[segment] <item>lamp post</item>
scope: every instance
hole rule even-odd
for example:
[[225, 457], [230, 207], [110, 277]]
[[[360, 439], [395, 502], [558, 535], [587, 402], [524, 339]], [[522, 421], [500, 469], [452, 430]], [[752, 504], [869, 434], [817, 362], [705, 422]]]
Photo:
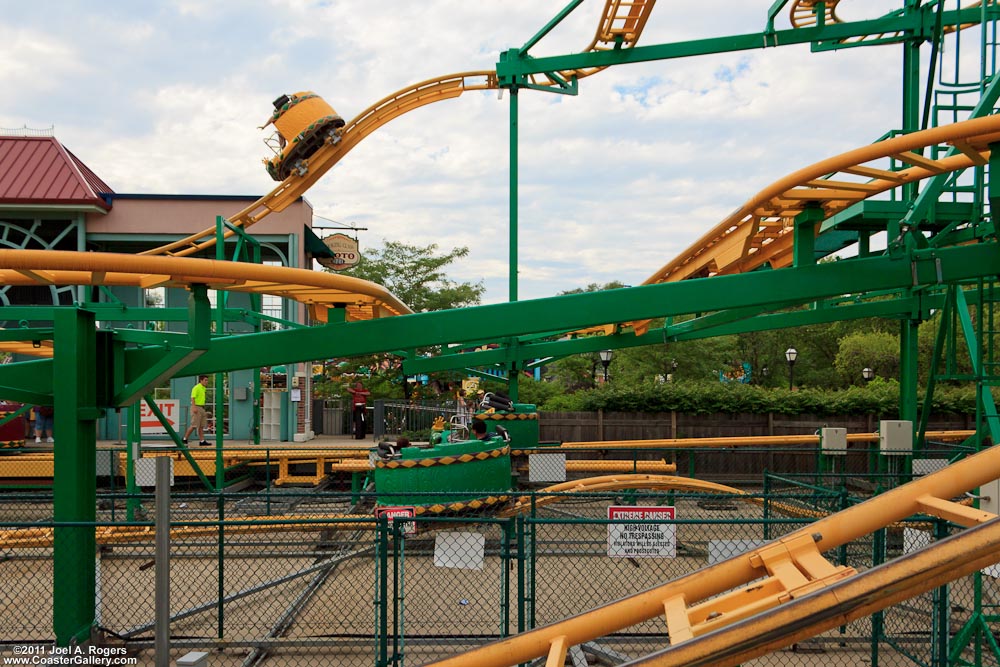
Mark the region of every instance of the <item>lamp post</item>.
[[792, 391], [794, 386], [794, 365], [797, 359], [798, 353], [794, 347], [790, 347], [785, 351], [785, 356], [789, 366], [789, 390]]
[[603, 380], [605, 384], [609, 381], [608, 368], [613, 355], [613, 351], [609, 349], [599, 351], [599, 356], [603, 369]]
[[874, 378], [875, 374], [872, 368], [866, 366], [862, 371], [862, 376], [866, 382], [870, 381]]

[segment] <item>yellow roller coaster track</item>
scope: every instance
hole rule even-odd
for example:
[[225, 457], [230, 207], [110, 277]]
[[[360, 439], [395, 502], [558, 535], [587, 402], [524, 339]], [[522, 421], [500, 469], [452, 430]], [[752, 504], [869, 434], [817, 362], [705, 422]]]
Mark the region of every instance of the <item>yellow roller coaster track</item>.
[[[824, 221], [854, 204], [897, 187], [929, 177], [987, 164], [990, 156], [989, 145], [1000, 139], [1000, 116], [993, 115], [964, 121], [895, 137], [858, 148], [821, 161], [785, 176], [755, 195], [642, 283], [646, 285], [751, 271], [767, 264], [777, 269], [792, 263], [794, 220], [808, 206], [819, 206]], [[954, 147], [948, 154], [935, 160], [920, 153], [931, 146]], [[644, 333], [650, 324], [648, 320], [629, 323], [637, 333]], [[882, 163], [890, 159], [908, 166], [895, 172]], [[584, 330], [610, 332], [615, 328], [611, 325]]]
[[[795, 0], [791, 6], [789, 16], [792, 28], [815, 27], [818, 23], [818, 16], [817, 7], [822, 0]], [[836, 10], [841, 0], [824, 0], [823, 23], [827, 25], [844, 22], [836, 15]], [[888, 32], [884, 33], [849, 38], [841, 41], [843, 43], [855, 43], [900, 37], [901, 32]], [[982, 6], [981, 0], [977, 0], [961, 7], [965, 9]], [[956, 26], [951, 25], [942, 27], [945, 33], [956, 32]], [[965, 29], [979, 24], [963, 24], [957, 29]]]
[[[579, 496], [565, 495], [571, 493], [601, 493], [631, 490], [674, 491], [732, 496], [736, 499], [757, 504], [765, 503], [762, 497], [725, 485], [680, 476], [630, 473], [592, 477], [561, 483], [538, 490], [534, 497], [521, 496], [497, 512], [497, 516], [508, 517], [530, 512], [540, 507], [568, 500], [578, 500]], [[226, 533], [245, 533], [265, 531], [298, 531], [334, 528], [371, 530], [376, 527], [369, 514], [309, 514], [305, 515], [273, 515], [232, 519], [225, 527]], [[53, 545], [54, 529], [41, 527], [0, 530], [0, 549], [27, 548], [47, 548]], [[507, 503], [511, 495], [499, 495], [450, 503], [415, 506], [417, 516], [478, 511]], [[119, 544], [145, 542], [155, 539], [155, 528], [140, 526], [104, 526], [96, 529], [97, 544]], [[767, 504], [771, 511], [794, 517], [820, 519], [831, 514], [789, 502], [772, 500]], [[219, 527], [211, 522], [201, 526], [189, 526], [171, 530], [172, 540], [217, 534]], [[925, 528], [929, 525], [910, 522], [904, 525], [913, 528]], [[955, 506], [966, 507], [972, 502], [966, 498]], [[885, 527], [903, 527], [903, 523], [893, 522]]]
[[[995, 514], [974, 509], [949, 500], [1000, 477], [1000, 448], [991, 448], [928, 476], [896, 488], [853, 507], [815, 521], [765, 545], [654, 588], [546, 626], [430, 664], [436, 667], [507, 667], [545, 657], [548, 665], [563, 665], [569, 647], [592, 641], [659, 617], [664, 620], [671, 646], [630, 664], [673, 666], [710, 665], [718, 667], [733, 665], [868, 614], [975, 571], [1000, 559], [1000, 521]], [[916, 514], [934, 516], [968, 528], [960, 534], [861, 574], [849, 567], [833, 565], [822, 554]]]
[[[308, 169], [304, 175], [292, 174], [269, 193], [229, 219], [234, 226], [246, 228], [264, 219], [268, 214], [282, 210], [293, 202], [366, 137], [389, 122], [406, 113], [433, 103], [454, 98], [469, 90], [489, 90], [498, 88], [496, 71], [482, 70], [452, 74], [427, 80], [402, 89], [386, 97], [364, 110], [337, 132], [337, 139], [323, 146], [305, 162]], [[656, 0], [607, 0], [594, 39], [584, 52], [633, 47], [645, 26]], [[215, 245], [217, 231], [213, 227], [171, 243], [143, 252], [143, 255], [190, 256]], [[596, 73], [599, 67], [558, 72], [563, 79], [581, 78]], [[551, 86], [555, 82], [543, 75], [531, 78], [532, 83]], [[236, 233], [226, 229], [226, 239]]]
[[[345, 304], [349, 320], [369, 319], [411, 313], [411, 309], [384, 287], [352, 277], [301, 269], [182, 257], [150, 256], [46, 250], [0, 250], [0, 284], [23, 286], [52, 285], [98, 285], [144, 287], [189, 287], [195, 284], [203, 284], [213, 289], [281, 296], [305, 304], [316, 321], [327, 321], [327, 309], [337, 304]], [[44, 354], [45, 349], [37, 349], [35, 354]]]

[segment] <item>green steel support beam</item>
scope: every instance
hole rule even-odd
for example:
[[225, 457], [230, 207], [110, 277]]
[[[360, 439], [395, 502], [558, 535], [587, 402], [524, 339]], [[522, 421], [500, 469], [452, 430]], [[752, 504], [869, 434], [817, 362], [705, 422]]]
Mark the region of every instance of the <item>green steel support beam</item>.
[[793, 233], [793, 266], [800, 267], [816, 264], [815, 254], [816, 242], [815, 228], [817, 224], [823, 220], [824, 212], [817, 202], [808, 202], [801, 213], [795, 217]]
[[[927, 285], [947, 284], [995, 274], [1000, 266], [1000, 247], [994, 242], [959, 247], [917, 251], [895, 257], [879, 256], [801, 267], [547, 298], [453, 310], [424, 313], [338, 325], [244, 335], [211, 340], [211, 349], [177, 373], [187, 375], [284, 363], [304, 362], [328, 356], [355, 356], [388, 350], [449, 344], [456, 339], [500, 340], [518, 335], [578, 329], [608, 322], [637, 320], [748, 307], [779, 307], [792, 302], [806, 303], [826, 298]], [[0, 365], [0, 395], [17, 401], [26, 396], [39, 397], [53, 391], [49, 360]], [[118, 350], [113, 374], [121, 373], [121, 382], [133, 381], [163, 355], [162, 347]], [[540, 358], [554, 355], [537, 353], [534, 345], [528, 358]], [[647, 338], [648, 344], [663, 343], [662, 332], [658, 341]], [[608, 340], [590, 345], [609, 347]], [[463, 361], [462, 366], [483, 364]]]
[[510, 90], [509, 147], [509, 280], [509, 301], [515, 303], [518, 299], [518, 229], [519, 217], [518, 162], [518, 90], [515, 86]]
[[19, 341], [31, 341], [51, 340], [53, 336], [53, 330], [50, 326], [45, 328], [28, 328], [6, 329], [0, 329], [0, 341], [4, 342]]
[[[131, 405], [139, 400], [153, 388], [176, 375], [178, 370], [185, 367], [208, 349], [211, 335], [211, 321], [212, 311], [207, 294], [207, 288], [203, 285], [195, 285], [190, 293], [188, 309], [189, 319], [188, 345], [165, 350], [158, 360], [116, 392], [111, 403], [116, 407]], [[220, 318], [219, 326], [221, 331], [222, 310], [216, 310], [216, 315]]]
[[[987, 187], [987, 195], [992, 217], [1000, 217], [1000, 178], [990, 178]], [[991, 175], [996, 174], [1000, 174], [1000, 144], [995, 143], [990, 145], [991, 152], [989, 160], [989, 170]], [[1000, 77], [998, 77], [990, 89], [995, 89], [1000, 90]]]
[[[247, 358], [260, 365], [305, 361], [326, 356], [354, 356], [394, 349], [448, 344], [456, 337], [501, 339], [520, 334], [590, 326], [610, 321], [625, 321], [777, 303], [813, 301], [822, 298], [923, 285], [949, 283], [994, 274], [1000, 265], [1000, 245], [986, 244], [914, 252], [896, 257], [874, 257], [795, 268], [653, 285], [402, 316], [353, 323], [343, 326], [252, 334], [213, 341], [212, 348], [182, 371], [186, 375], [245, 367]], [[159, 352], [152, 349], [125, 351], [128, 375], [148, 366]], [[5, 368], [0, 366], [0, 385], [5, 385]]]
[[[925, 221], [932, 207], [938, 200], [949, 180], [956, 176], [952, 173], [936, 175], [924, 180], [921, 192], [915, 197], [910, 197], [912, 204], [901, 220], [901, 224], [912, 227], [918, 226]], [[970, 114], [970, 118], [982, 117], [993, 113], [994, 107], [1000, 97], [1000, 77], [996, 77], [988, 86]], [[991, 209], [995, 187], [991, 179], [989, 186]], [[950, 156], [958, 153], [958, 149], [950, 148], [946, 155]], [[993, 166], [995, 152], [991, 152], [990, 165]], [[944, 234], [939, 234], [937, 238], [944, 239], [948, 237]], [[906, 187], [912, 186], [916, 188], [916, 184], [910, 184]], [[952, 228], [958, 223], [953, 223]]]
[[[607, 336], [592, 336], [522, 345], [520, 349], [521, 360], [546, 359], [550, 361], [568, 356], [599, 351], [603, 349], [621, 349], [757, 331], [791, 328], [811, 324], [876, 317], [885, 318], [898, 318], [911, 314], [918, 304], [912, 297], [867, 303], [851, 304], [814, 310], [802, 310], [749, 317], [736, 321], [726, 321], [711, 329], [698, 328], [690, 329], [683, 328], [687, 322], [664, 329], [654, 329], [641, 336], [626, 334]], [[484, 351], [446, 355], [403, 362], [407, 374], [428, 373], [472, 366], [482, 367], [494, 364], [501, 364], [509, 359], [509, 353], [501, 348]], [[944, 302], [944, 294], [922, 300], [923, 307], [937, 308]]]
[[202, 354], [206, 350], [197, 350], [187, 347], [179, 347], [162, 351], [160, 358], [151, 366], [121, 389], [112, 399], [112, 406], [117, 407], [123, 407], [130, 406], [140, 400], [143, 396], [166, 380], [174, 377], [177, 371], [185, 366]]
[[96, 516], [96, 422], [99, 412], [96, 404], [97, 344], [95, 321], [92, 313], [67, 307], [54, 312], [55, 352], [50, 374], [59, 379], [54, 402], [56, 442], [54, 448], [53, 516], [56, 523], [53, 548], [54, 594], [53, 622], [57, 645], [64, 646], [89, 640], [95, 621], [96, 541], [94, 523]]
[[[849, 38], [900, 32], [906, 33], [892, 42], [916, 38], [922, 39], [932, 34], [937, 17], [935, 12], [925, 8], [920, 12], [909, 13], [903, 16], [889, 16], [863, 21], [839, 23], [813, 27], [761, 32], [702, 39], [675, 43], [538, 58], [516, 57], [521, 54], [516, 50], [502, 53], [496, 68], [500, 87], [514, 86], [531, 74], [662, 60], [758, 49], [779, 46], [820, 42], [836, 43]], [[943, 11], [940, 18], [945, 24], [962, 23], [979, 23], [983, 15], [979, 8]], [[837, 44], [844, 49], [848, 45]]]
[[983, 386], [983, 379], [987, 374], [983, 366], [980, 347], [974, 326], [971, 319], [965, 294], [962, 289], [957, 289], [955, 293], [957, 314], [969, 353], [973, 371], [977, 379], [977, 393], [980, 403], [979, 409], [988, 426], [992, 443], [1000, 443], [1000, 421], [992, 394], [988, 386]]
[[525, 53], [560, 23], [584, 1], [582, 0], [573, 0], [565, 7], [551, 20], [540, 30], [521, 47], [520, 52]]
[[919, 358], [918, 335], [919, 319], [907, 318], [900, 323], [900, 392], [899, 409], [900, 419], [911, 421], [916, 427], [919, 423], [918, 414], [918, 362]]
[[190, 448], [182, 442], [181, 436], [174, 430], [170, 422], [158, 407], [152, 395], [146, 395], [142, 398], [147, 405], [167, 432], [177, 448], [181, 452], [200, 480], [208, 492], [214, 492], [215, 488], [201, 469], [196, 459], [191, 455]]

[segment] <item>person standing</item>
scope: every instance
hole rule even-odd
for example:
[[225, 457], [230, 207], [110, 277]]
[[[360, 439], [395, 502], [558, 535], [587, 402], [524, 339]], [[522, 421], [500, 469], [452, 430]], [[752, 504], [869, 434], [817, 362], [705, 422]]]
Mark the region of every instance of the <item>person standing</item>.
[[35, 406], [35, 443], [38, 444], [42, 443], [42, 438], [47, 435], [46, 443], [54, 443], [53, 433], [54, 415], [54, 410], [52, 406]]
[[362, 383], [358, 380], [353, 387], [348, 387], [346, 390], [352, 394], [352, 411], [355, 439], [364, 439], [366, 432], [366, 419], [367, 401], [371, 392], [363, 387]]
[[208, 446], [211, 444], [205, 440], [205, 429], [207, 425], [207, 414], [205, 406], [206, 402], [206, 390], [208, 382], [208, 375], [200, 375], [198, 381], [194, 386], [191, 393], [190, 422], [182, 440], [184, 444], [188, 444], [188, 439], [192, 431], [197, 429], [200, 446]]

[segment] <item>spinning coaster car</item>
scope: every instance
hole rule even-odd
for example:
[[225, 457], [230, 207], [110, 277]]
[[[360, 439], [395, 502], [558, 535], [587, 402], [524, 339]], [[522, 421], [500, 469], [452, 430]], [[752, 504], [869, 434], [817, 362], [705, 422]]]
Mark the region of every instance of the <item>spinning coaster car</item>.
[[283, 95], [273, 102], [275, 109], [271, 117], [263, 127], [273, 124], [276, 130], [276, 134], [264, 142], [275, 152], [275, 157], [264, 161], [269, 174], [275, 181], [282, 181], [292, 174], [304, 175], [308, 169], [307, 159], [325, 144], [337, 144], [341, 138], [337, 131], [345, 125], [344, 119], [328, 104], [311, 90], [288, 95]]

